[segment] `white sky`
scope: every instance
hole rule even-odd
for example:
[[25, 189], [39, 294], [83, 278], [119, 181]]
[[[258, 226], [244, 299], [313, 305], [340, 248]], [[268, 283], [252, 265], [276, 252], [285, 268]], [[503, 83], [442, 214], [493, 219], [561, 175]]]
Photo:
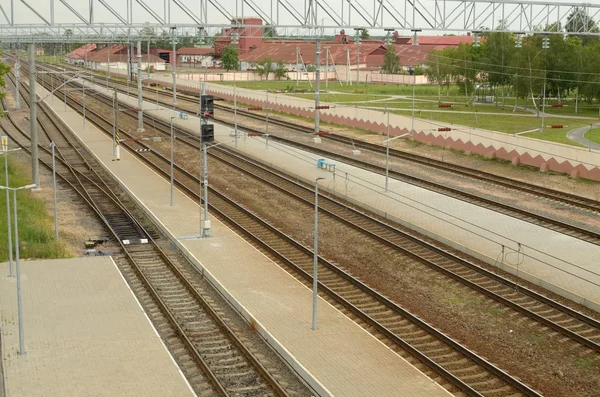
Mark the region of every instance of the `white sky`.
[[[32, 23], [42, 23], [42, 21], [19, 0], [14, 0], [16, 22], [21, 24]], [[54, 0], [55, 6], [55, 23], [80, 23], [81, 21], [75, 16], [58, 0]], [[117, 19], [108, 12], [98, 0], [94, 0], [94, 6], [96, 22], [118, 23]], [[156, 22], [136, 1], [133, 0], [133, 8], [134, 22], [140, 23], [149, 22]], [[50, 18], [50, 0], [25, 0], [49, 21]], [[191, 19], [172, 2], [171, 7], [172, 23], [194, 23]], [[82, 15], [87, 18], [89, 14], [89, 0], [65, 0]], [[269, 9], [273, 9], [274, 18], [277, 0], [249, 0], [257, 5], [264, 12], [269, 13]], [[209, 3], [209, 23], [228, 23], [227, 19], [222, 15]], [[325, 2], [339, 14], [341, 13], [341, 5], [344, 1], [344, 13], [347, 21], [348, 5], [344, 0], [320, 0]], [[126, 0], [105, 0], [109, 5], [124, 17], [126, 13]], [[146, 4], [162, 17], [164, 8], [164, 0], [145, 0]], [[236, 0], [213, 0], [235, 16]], [[280, 6], [280, 24], [295, 25], [299, 24]], [[179, 0], [193, 11], [199, 14], [199, 0]], [[398, 10], [400, 14], [404, 14], [405, 0], [386, 0]], [[373, 0], [353, 0], [353, 3], [360, 3], [369, 13], [373, 13]], [[318, 20], [327, 25], [334, 25], [323, 10], [318, 9]], [[283, 0], [288, 2], [298, 10], [302, 10], [305, 5], [305, 0]], [[365, 21], [352, 10], [352, 25], [367, 25]], [[435, 3], [431, 0], [420, 0], [426, 10], [433, 13]], [[0, 0], [5, 12], [10, 16], [10, 0]], [[458, 1], [447, 0], [446, 6], [447, 12], [460, 4]], [[384, 19], [385, 26], [399, 27], [400, 26], [389, 17]], [[244, 16], [253, 16], [257, 14], [246, 4], [244, 10]], [[487, 4], [483, 2], [476, 4], [478, 14], [482, 14]], [[417, 16], [417, 27], [424, 27], [423, 19]], [[462, 28], [462, 16], [454, 23], [458, 28]], [[600, 0], [591, 0], [586, 3], [600, 6]], [[412, 11], [409, 5], [407, 19], [412, 19]], [[484, 24], [491, 27], [493, 19], [489, 18]], [[237, 0], [239, 14], [241, 15], [241, 0]], [[557, 4], [565, 4], [565, 1], [547, 0]], [[4, 17], [0, 15], [0, 25], [6, 24]], [[372, 30], [371, 34], [381, 34], [381, 31]], [[598, 21], [600, 17], [600, 11], [593, 19]], [[496, 14], [495, 21], [500, 20], [500, 15]], [[556, 10], [551, 14], [556, 20]]]

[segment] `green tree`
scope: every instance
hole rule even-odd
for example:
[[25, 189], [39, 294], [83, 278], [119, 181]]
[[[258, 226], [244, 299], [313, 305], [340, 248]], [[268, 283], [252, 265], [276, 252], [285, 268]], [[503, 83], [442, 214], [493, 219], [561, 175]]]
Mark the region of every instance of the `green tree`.
[[366, 40], [370, 39], [370, 35], [368, 29], [366, 28], [362, 28], [360, 31], [360, 39], [362, 40]]
[[598, 32], [598, 27], [596, 23], [584, 9], [580, 9], [579, 7], [575, 7], [575, 8], [567, 18], [565, 29], [568, 32], [573, 33], [594, 32]]
[[449, 87], [452, 82], [454, 67], [452, 64], [453, 55], [452, 54], [453, 48], [448, 48], [440, 51], [431, 51], [428, 56], [426, 63], [425, 74], [430, 82], [438, 83], [438, 99], [441, 103], [441, 86], [445, 85], [447, 89], [446, 95], [449, 96]]
[[262, 37], [265, 38], [274, 38], [278, 37], [277, 31], [275, 27], [272, 27], [266, 26], [262, 28]]
[[[514, 44], [514, 35], [506, 32], [485, 33], [484, 39], [481, 45], [482, 49], [482, 61], [484, 65], [485, 72], [481, 76], [493, 89], [496, 93], [500, 90], [502, 93], [502, 104], [504, 107], [504, 87], [510, 84], [512, 80], [511, 74], [507, 72], [507, 66], [513, 64], [516, 51]], [[498, 95], [496, 95], [496, 106], [498, 103]], [[501, 23], [501, 27], [505, 25]]]
[[[0, 87], [5, 87], [5, 83], [4, 76], [8, 73], [10, 72], [10, 67], [4, 63], [0, 62]], [[0, 90], [0, 99], [4, 98], [5, 94], [3, 89], [1, 92]]]
[[253, 65], [260, 77], [264, 76], [267, 81], [269, 76], [274, 70], [274, 62], [270, 54], [262, 57], [256, 62]]
[[389, 45], [385, 54], [383, 60], [382, 72], [392, 74], [398, 74], [401, 69], [400, 61], [400, 57], [395, 50], [395, 46]]
[[221, 61], [224, 68], [228, 71], [233, 69], [238, 71], [239, 67], [239, 59], [238, 50], [237, 46], [233, 45], [229, 45], [224, 47], [221, 54]]
[[598, 26], [593, 19], [585, 10], [578, 7], [576, 7], [567, 18], [567, 21], [565, 26], [565, 30], [581, 40], [584, 45], [586, 45], [592, 42], [598, 41], [598, 37], [596, 36], [579, 35], [576, 33], [593, 32], [595, 33], [600, 32]]
[[283, 61], [278, 61], [275, 68], [274, 72], [273, 72], [275, 76], [278, 80], [281, 80], [282, 78], [287, 76], [287, 69]]

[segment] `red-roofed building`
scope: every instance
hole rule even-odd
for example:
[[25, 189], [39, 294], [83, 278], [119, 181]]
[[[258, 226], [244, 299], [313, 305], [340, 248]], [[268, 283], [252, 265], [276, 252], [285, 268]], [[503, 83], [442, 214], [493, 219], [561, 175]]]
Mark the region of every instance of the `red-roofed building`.
[[245, 54], [257, 48], [263, 44], [262, 32], [262, 19], [255, 17], [247, 17], [245, 18], [235, 18], [231, 20], [231, 24], [255, 25], [257, 27], [251, 26], [247, 26], [243, 28], [229, 28], [223, 29], [222, 34], [214, 40], [214, 52], [217, 57], [220, 57], [223, 48], [231, 44], [233, 35], [237, 30], [238, 36], [238, 52], [240, 55]]
[[70, 64], [75, 65], [79, 65], [83, 66], [85, 62], [85, 58], [89, 55], [91, 51], [94, 51], [97, 47], [95, 43], [88, 43], [84, 45], [65, 55], [65, 61]]
[[178, 64], [182, 64], [180, 65], [193, 68], [200, 67], [212, 67], [215, 49], [211, 47], [204, 47], [200, 48], [182, 48], [177, 51], [178, 60]]
[[[288, 70], [296, 70], [298, 64], [302, 71], [305, 66], [314, 65], [316, 61], [316, 44], [313, 42], [276, 42], [274, 43], [265, 43], [246, 54], [240, 56], [240, 65], [242, 70], [247, 70], [252, 68], [252, 64], [258, 61], [263, 57], [270, 56], [274, 62], [283, 62]], [[357, 62], [361, 68], [367, 66], [369, 55], [379, 49], [385, 51], [380, 42], [362, 44], [358, 47], [354, 45], [334, 43], [321, 43], [321, 64], [323, 71], [327, 62], [330, 66], [330, 70], [333, 70], [334, 65], [347, 65], [348, 61], [352, 67], [356, 67]]]
[[[89, 43], [66, 55], [70, 57], [71, 63], [83, 66], [93, 70], [106, 70], [108, 65], [114, 69], [122, 69], [127, 70], [128, 61], [135, 65], [132, 69], [137, 70], [137, 53], [135, 50], [131, 56], [128, 54], [129, 46], [125, 44], [99, 45]], [[149, 66], [155, 70], [165, 70], [165, 62], [156, 56], [142, 52], [141, 66], [144, 71]]]
[[[417, 43], [418, 41], [418, 45], [433, 45], [454, 46], [458, 46], [461, 44], [472, 44], [474, 39], [475, 38], [469, 34], [465, 36], [418, 36]], [[413, 45], [413, 37], [410, 37], [407, 44]]]

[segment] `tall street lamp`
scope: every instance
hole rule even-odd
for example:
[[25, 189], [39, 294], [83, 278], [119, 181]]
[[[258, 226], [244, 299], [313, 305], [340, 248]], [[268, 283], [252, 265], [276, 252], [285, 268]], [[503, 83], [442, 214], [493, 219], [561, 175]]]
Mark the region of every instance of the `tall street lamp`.
[[9, 190], [13, 191], [14, 219], [15, 249], [16, 276], [17, 286], [17, 295], [18, 317], [19, 341], [19, 355], [25, 355], [26, 353], [24, 344], [23, 321], [22, 309], [20, 265], [19, 260], [19, 248], [18, 225], [17, 200], [17, 196], [16, 192], [19, 190], [32, 189], [36, 188], [36, 184], [31, 184], [16, 188], [12, 188], [5, 186], [0, 186], [0, 189]]
[[326, 179], [322, 177], [315, 178], [315, 204], [314, 227], [314, 247], [313, 270], [313, 296], [312, 319], [312, 330], [317, 330], [317, 315], [318, 285], [318, 192], [319, 180]]
[[411, 133], [408, 133], [402, 134], [393, 138], [389, 138], [389, 112], [388, 115], [388, 139], [385, 140], [381, 143], [386, 143], [386, 159], [385, 180], [385, 189], [387, 193], [389, 181], [389, 142], [398, 139], [411, 135]]
[[[10, 212], [10, 199], [9, 192], [10, 191], [6, 190], [6, 204], [8, 240], [9, 250], [9, 277], [14, 277], [13, 270], [13, 259], [12, 236], [12, 232]], [[8, 153], [10, 152], [22, 150], [19, 148], [8, 150], [8, 136], [1, 136], [2, 148], [2, 154], [4, 154], [5, 174], [5, 182], [7, 187], [9, 184], [8, 161]]]
[[52, 151], [52, 166], [53, 188], [54, 211], [55, 234], [55, 239], [58, 243], [59, 239], [58, 225], [57, 208], [57, 199], [56, 176], [55, 155], [55, 151], [56, 145], [52, 140], [49, 145]]
[[174, 136], [173, 121], [176, 117], [171, 116], [170, 121], [170, 206], [174, 206]]

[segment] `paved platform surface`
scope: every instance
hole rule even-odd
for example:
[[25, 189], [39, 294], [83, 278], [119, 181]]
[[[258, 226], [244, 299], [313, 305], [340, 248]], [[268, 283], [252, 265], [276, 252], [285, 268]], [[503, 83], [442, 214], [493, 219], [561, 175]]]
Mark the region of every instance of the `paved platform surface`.
[[[600, 311], [600, 253], [600, 247], [557, 232], [421, 188], [391, 179], [386, 193], [384, 176], [336, 161], [336, 173], [317, 168], [316, 163], [321, 156], [282, 145], [271, 140], [267, 149], [263, 138], [249, 137], [238, 140], [238, 149], [267, 163], [312, 182], [318, 177], [326, 178], [320, 182], [322, 187], [424, 233], [535, 283], [596, 310]], [[144, 103], [144, 109], [155, 116], [167, 121], [178, 113], [152, 103]], [[233, 146], [230, 127], [215, 125], [215, 140]], [[198, 132], [199, 124], [197, 117], [189, 116], [188, 120], [176, 119], [175, 124]], [[136, 99], [120, 95], [120, 100], [125, 100], [133, 106], [137, 106]], [[156, 112], [149, 109], [161, 109]], [[347, 155], [351, 155], [349, 147]]]
[[26, 355], [18, 355], [19, 345], [16, 299], [16, 279], [8, 277], [8, 263], [0, 263], [0, 313], [2, 329], [2, 357], [5, 376], [7, 397], [126, 396], [195, 396], [131, 291], [110, 257], [93, 257], [57, 260], [21, 261], [24, 331]]
[[[315, 332], [311, 328], [312, 292], [224, 225], [213, 219], [211, 227], [213, 236], [209, 239], [179, 240], [179, 245], [190, 253], [204, 270], [204, 274], [218, 284], [223, 293], [236, 299], [234, 305], [243, 313], [254, 319], [257, 329], [262, 330], [283, 355], [293, 357], [290, 362], [300, 372], [305, 372], [309, 383], [322, 395], [349, 396], [429, 397], [450, 396], [448, 392], [430, 379], [325, 301], [319, 300], [319, 327]], [[176, 190], [175, 206], [170, 206], [169, 184], [126, 151], [122, 151], [121, 161], [112, 161], [111, 140], [90, 124], [83, 131], [81, 117], [69, 109], [65, 112], [62, 104], [56, 103], [56, 111], [106, 166], [175, 238], [199, 234], [199, 205]], [[168, 112], [161, 112], [166, 117], [170, 117]]]

